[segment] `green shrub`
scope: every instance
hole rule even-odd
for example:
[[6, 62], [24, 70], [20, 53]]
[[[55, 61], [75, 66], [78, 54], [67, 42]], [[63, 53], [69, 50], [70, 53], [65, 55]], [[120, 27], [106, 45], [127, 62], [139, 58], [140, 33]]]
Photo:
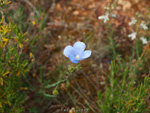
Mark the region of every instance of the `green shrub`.
[[22, 80], [21, 82], [22, 76], [25, 76], [28, 72], [30, 67], [29, 62], [23, 53], [23, 50], [24, 44], [29, 40], [24, 37], [25, 34], [18, 32], [18, 31], [17, 27], [13, 24], [9, 23], [9, 24], [4, 23], [4, 22], [3, 18], [2, 21], [0, 23], [0, 112], [5, 113], [19, 113], [24, 110], [22, 106], [25, 101], [26, 100], [25, 95], [22, 90], [28, 89], [26, 87], [22, 87]]
[[145, 100], [146, 100], [146, 96], [148, 93], [150, 80], [149, 77], [145, 77], [143, 83], [139, 83], [137, 86], [134, 81], [134, 80], [129, 78], [129, 76], [128, 76], [130, 71], [129, 70], [127, 66], [122, 74], [122, 80], [121, 82], [117, 76], [116, 78], [116, 74], [119, 68], [119, 66], [114, 63], [116, 62], [112, 61], [111, 66], [110, 77], [108, 74], [108, 77], [110, 85], [106, 85], [107, 87], [105, 91], [103, 93], [99, 91], [98, 94], [99, 102], [98, 100], [98, 105], [102, 113], [141, 113], [145, 111], [145, 112], [147, 111], [148, 112], [147, 106]]

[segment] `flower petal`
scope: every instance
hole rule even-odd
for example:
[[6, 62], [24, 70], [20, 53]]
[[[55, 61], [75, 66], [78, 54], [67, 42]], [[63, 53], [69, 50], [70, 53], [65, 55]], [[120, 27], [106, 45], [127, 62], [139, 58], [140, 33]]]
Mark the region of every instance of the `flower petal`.
[[74, 63], [78, 63], [80, 61], [76, 59], [74, 55], [70, 55], [68, 56], [70, 60], [70, 61]]
[[76, 55], [81, 55], [84, 50], [86, 46], [83, 42], [77, 41], [79, 42], [74, 43], [73, 48], [75, 49], [76, 53]]
[[103, 15], [101, 16], [99, 16], [98, 19], [104, 19], [106, 17]]
[[127, 36], [131, 38], [131, 40], [134, 40], [136, 37], [137, 33], [135, 32], [132, 33]]
[[146, 39], [143, 37], [140, 38], [140, 40], [144, 43], [142, 44], [146, 44], [147, 43], [147, 39]]
[[80, 60], [82, 60], [89, 57], [90, 55], [91, 57], [91, 50], [88, 50], [84, 51], [81, 55]]
[[73, 47], [69, 45], [64, 49], [64, 54], [67, 58], [69, 55], [74, 55], [75, 57], [75, 51]]

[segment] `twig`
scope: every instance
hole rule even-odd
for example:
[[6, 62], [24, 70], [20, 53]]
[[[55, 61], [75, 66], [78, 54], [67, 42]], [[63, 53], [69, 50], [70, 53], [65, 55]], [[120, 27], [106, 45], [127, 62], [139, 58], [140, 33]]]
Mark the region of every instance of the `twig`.
[[1, 7], [0, 6], [0, 11], [2, 15], [3, 24], [6, 25], [5, 17], [4, 12], [3, 12]]
[[22, 0], [20, 1], [24, 2], [30, 6], [35, 12], [38, 16], [40, 16], [39, 12], [37, 10], [32, 4], [29, 0]]

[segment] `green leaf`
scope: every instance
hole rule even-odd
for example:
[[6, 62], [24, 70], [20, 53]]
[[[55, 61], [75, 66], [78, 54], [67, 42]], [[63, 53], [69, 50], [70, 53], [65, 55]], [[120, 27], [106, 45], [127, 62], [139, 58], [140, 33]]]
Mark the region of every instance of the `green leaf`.
[[51, 98], [56, 97], [56, 96], [44, 93], [43, 95], [46, 97], [47, 97]]
[[84, 42], [86, 43], [92, 36], [94, 33], [91, 33], [85, 40]]
[[63, 80], [62, 80], [52, 84], [45, 86], [45, 88], [50, 88], [60, 84], [61, 83], [65, 82], [66, 80], [67, 79]]

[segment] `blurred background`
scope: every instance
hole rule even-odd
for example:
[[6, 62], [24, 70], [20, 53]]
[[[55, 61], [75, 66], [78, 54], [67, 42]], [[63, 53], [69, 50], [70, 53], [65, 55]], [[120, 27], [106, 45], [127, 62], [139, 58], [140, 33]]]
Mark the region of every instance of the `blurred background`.
[[[126, 106], [126, 108], [117, 108], [118, 104], [113, 104], [104, 106], [98, 105], [99, 100], [98, 92], [100, 91], [104, 95], [111, 83], [108, 76], [111, 72], [112, 66], [111, 62], [115, 60], [117, 69], [116, 75], [119, 84], [123, 82], [122, 72], [125, 72], [125, 68], [134, 69], [139, 57], [143, 52], [143, 48], [148, 47], [140, 42], [139, 46], [134, 46], [136, 42], [132, 40], [127, 36], [134, 31], [139, 32], [139, 36], [144, 35], [148, 41], [150, 37], [149, 31], [150, 25], [149, 17], [150, 18], [150, 0], [11, 0], [11, 2], [1, 9], [4, 13], [6, 23], [13, 23], [18, 27], [18, 32], [22, 32], [28, 41], [23, 43], [21, 49], [16, 49], [22, 52], [23, 59], [29, 59], [28, 64], [32, 64], [25, 75], [20, 74], [20, 79], [22, 89], [23, 97], [25, 100], [22, 104], [23, 111], [18, 112], [14, 106], [11, 110], [6, 110], [8, 105], [5, 105], [4, 113], [57, 113], [81, 113], [85, 112], [92, 113], [124, 113], [120, 109], [128, 109], [127, 113], [135, 112], [136, 113], [144, 113], [140, 111], [136, 111], [136, 104], [129, 105], [124, 101], [122, 105]], [[89, 58], [80, 62], [81, 66], [78, 70], [74, 67], [77, 66], [62, 54], [64, 49], [67, 45], [72, 45], [77, 41], [85, 42], [87, 50], [91, 50], [92, 54]], [[149, 57], [148, 52], [144, 60], [140, 62], [143, 64], [139, 64], [138, 71], [133, 73], [129, 71], [128, 76], [132, 75], [137, 78], [136, 83], [132, 87], [137, 87], [139, 83], [143, 83], [145, 76], [149, 77], [150, 72], [149, 67]], [[148, 31], [141, 30], [137, 27], [128, 25], [135, 17], [139, 23], [144, 21], [148, 27]], [[150, 109], [149, 87], [145, 85], [145, 89], [149, 89], [142, 99], [144, 98], [144, 102], [141, 100], [144, 105], [140, 108], [148, 110]], [[97, 17], [104, 15], [107, 11], [114, 15], [109, 17], [109, 21], [105, 23]], [[69, 76], [67, 74], [69, 67], [75, 68], [75, 71], [70, 79], [64, 82], [60, 81]], [[110, 107], [109, 112], [101, 109]], [[110, 97], [116, 96], [111, 92], [109, 96]], [[119, 93], [115, 93], [117, 98], [121, 94]], [[106, 101], [107, 99], [103, 102], [109, 103], [113, 100]], [[129, 99], [124, 99], [130, 103], [132, 103]], [[132, 92], [130, 87], [127, 91]], [[113, 88], [118, 90], [116, 92], [121, 89]], [[106, 95], [110, 93], [107, 91]], [[130, 83], [124, 83], [129, 85]], [[114, 98], [114, 101], [118, 99]], [[149, 111], [144, 112], [148, 113]], [[137, 103], [139, 103], [136, 99]]]

